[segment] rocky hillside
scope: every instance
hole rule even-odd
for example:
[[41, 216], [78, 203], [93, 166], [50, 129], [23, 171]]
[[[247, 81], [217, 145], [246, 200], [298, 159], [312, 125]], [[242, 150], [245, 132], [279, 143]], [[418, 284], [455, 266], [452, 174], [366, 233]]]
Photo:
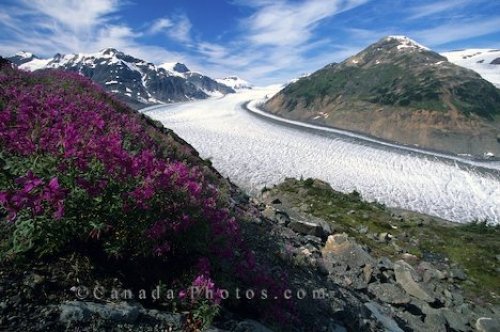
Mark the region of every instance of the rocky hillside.
[[102, 86], [105, 90], [114, 94], [123, 101], [135, 108], [140, 108], [151, 104], [185, 101], [193, 99], [203, 99], [214, 95], [218, 96], [229, 93], [234, 93], [233, 89], [206, 76], [189, 70], [183, 63], [167, 63], [157, 66], [151, 63], [131, 56], [112, 48], [108, 48], [94, 54], [69, 54], [65, 55], [57, 54], [53, 57], [48, 59], [40, 59], [31, 53], [21, 52], [8, 59], [23, 69], [32, 71], [46, 69], [61, 69], [73, 72], [77, 72], [91, 79]]
[[270, 112], [289, 118], [313, 122], [364, 133], [389, 140], [457, 153], [481, 155], [487, 151], [500, 155], [500, 91], [473, 71], [451, 64], [447, 59], [406, 37], [391, 36], [382, 39], [364, 50], [340, 63], [330, 65], [289, 85], [265, 104], [265, 108]]

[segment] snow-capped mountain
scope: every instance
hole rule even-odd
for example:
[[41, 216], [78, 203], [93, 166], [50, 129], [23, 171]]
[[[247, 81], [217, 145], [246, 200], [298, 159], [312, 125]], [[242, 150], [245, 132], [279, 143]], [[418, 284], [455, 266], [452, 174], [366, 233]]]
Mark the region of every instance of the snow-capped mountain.
[[228, 77], [216, 79], [217, 82], [225, 85], [235, 90], [244, 89], [251, 89], [252, 85], [247, 81], [240, 78], [236, 76], [232, 76]]
[[471, 154], [479, 156], [500, 155], [499, 133], [500, 125], [500, 91], [474, 71], [449, 62], [447, 58], [404, 36], [387, 36], [340, 63], [332, 63], [319, 70], [288, 85], [264, 104], [266, 110], [282, 117], [350, 130], [401, 143], [460, 154]]
[[28, 52], [20, 52], [9, 59], [22, 69], [32, 71], [44, 69], [62, 69], [77, 72], [91, 79], [101, 85], [108, 91], [113, 93], [133, 107], [140, 108], [146, 105], [190, 100], [195, 99], [202, 99], [215, 95], [221, 95], [235, 92], [231, 88], [219, 83], [207, 76], [190, 71], [188, 67], [180, 63], [167, 63], [157, 66], [152, 63], [131, 56], [112, 48], [108, 48], [92, 54], [69, 54], [65, 55], [57, 54], [53, 57], [48, 59], [40, 59]]
[[500, 49], [466, 49], [464, 50], [460, 50], [441, 53], [444, 56], [451, 62], [463, 67], [465, 67], [473, 70], [480, 74], [484, 78], [500, 88]]

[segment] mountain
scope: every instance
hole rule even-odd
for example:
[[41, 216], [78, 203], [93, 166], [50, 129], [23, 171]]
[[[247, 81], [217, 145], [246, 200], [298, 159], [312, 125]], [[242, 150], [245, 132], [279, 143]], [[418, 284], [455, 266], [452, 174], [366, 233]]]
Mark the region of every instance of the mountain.
[[240, 78], [236, 76], [229, 76], [231, 77], [220, 78], [215, 80], [219, 83], [223, 84], [235, 90], [244, 89], [251, 89], [252, 85], [247, 81]]
[[9, 58], [8, 59], [13, 63], [14, 63], [19, 66], [25, 63], [38, 59], [36, 56], [29, 52], [21, 51]]
[[489, 81], [498, 87], [500, 87], [500, 49], [466, 49], [464, 50], [460, 50], [441, 53], [444, 56], [451, 62], [457, 65], [471, 69], [477, 72], [485, 79]]
[[131, 56], [112, 48], [108, 48], [92, 54], [69, 54], [65, 55], [57, 54], [53, 57], [48, 59], [40, 59], [28, 52], [20, 52], [8, 59], [17, 65], [22, 69], [32, 71], [46, 69], [61, 69], [79, 73], [91, 79], [99, 84], [106, 90], [115, 94], [121, 99], [135, 108], [140, 108], [151, 104], [166, 103], [206, 98], [210, 96], [234, 93], [233, 89], [217, 82], [209, 77], [189, 70], [183, 63], [168, 63], [157, 66], [152, 63]]
[[388, 140], [461, 154], [483, 155], [486, 151], [500, 156], [500, 91], [474, 71], [455, 65], [443, 57], [405, 36], [388, 36], [340, 63], [333, 63], [308, 76], [288, 85], [263, 105], [267, 111], [291, 119], [313, 122], [363, 133]]

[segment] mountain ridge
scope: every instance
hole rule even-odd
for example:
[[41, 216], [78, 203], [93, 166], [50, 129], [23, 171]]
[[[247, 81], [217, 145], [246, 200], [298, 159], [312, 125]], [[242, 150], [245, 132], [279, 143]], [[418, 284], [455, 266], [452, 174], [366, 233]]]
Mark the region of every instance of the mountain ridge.
[[176, 62], [157, 65], [124, 53], [114, 48], [105, 48], [96, 53], [56, 54], [51, 58], [41, 59], [29, 52], [19, 52], [8, 59], [21, 69], [31, 71], [51, 69], [61, 69], [80, 73], [98, 83], [106, 90], [115, 94], [123, 101], [135, 108], [141, 108], [148, 105], [202, 99], [212, 96], [218, 96], [235, 92], [232, 88], [221, 84], [207, 76], [190, 70], [186, 65]]

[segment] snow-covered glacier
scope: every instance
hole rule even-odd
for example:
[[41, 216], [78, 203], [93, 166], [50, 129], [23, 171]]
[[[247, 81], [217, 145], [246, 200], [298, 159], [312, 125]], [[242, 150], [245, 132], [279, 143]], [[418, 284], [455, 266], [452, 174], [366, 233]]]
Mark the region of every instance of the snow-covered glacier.
[[213, 164], [222, 174], [247, 191], [253, 192], [280, 182], [286, 177], [310, 177], [322, 179], [330, 183], [334, 189], [345, 192], [356, 190], [367, 200], [376, 200], [389, 206], [412, 210], [458, 222], [487, 219], [491, 223], [500, 224], [500, 163], [484, 163], [419, 152], [413, 148], [401, 149], [390, 144], [379, 144], [373, 141], [340, 135], [334, 131], [299, 128], [292, 124], [284, 124], [241, 108], [242, 104], [249, 100], [256, 102], [274, 94], [280, 87], [275, 86], [267, 88], [257, 88], [229, 95], [222, 98], [152, 107], [142, 111], [173, 130], [198, 150], [202, 157], [211, 159]]

